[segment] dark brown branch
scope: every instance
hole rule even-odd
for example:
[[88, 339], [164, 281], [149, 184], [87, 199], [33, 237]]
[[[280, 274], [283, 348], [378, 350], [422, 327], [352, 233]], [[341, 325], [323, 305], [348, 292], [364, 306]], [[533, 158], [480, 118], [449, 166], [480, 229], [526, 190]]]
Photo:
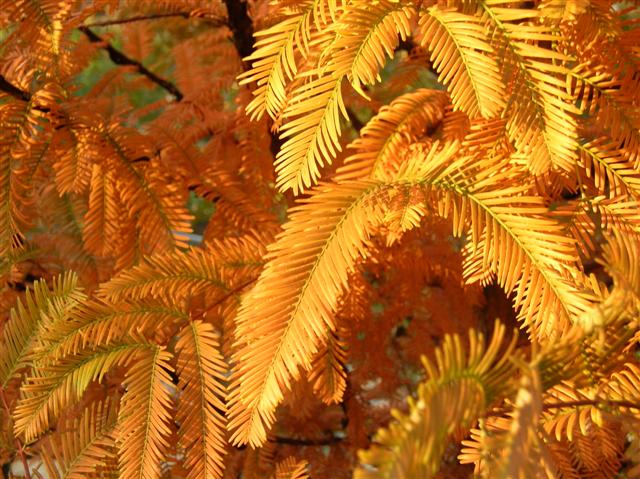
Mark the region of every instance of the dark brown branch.
[[[227, 25], [232, 33], [232, 40], [240, 57], [244, 58], [250, 55], [253, 50], [254, 34], [252, 19], [249, 17], [247, 4], [245, 0], [223, 0], [226, 6], [228, 15]], [[282, 142], [278, 136], [277, 132], [270, 132], [271, 139], [270, 144], [270, 151], [275, 158], [282, 146]], [[247, 62], [242, 62], [246, 71], [249, 67]]]
[[[30, 469], [21, 441], [16, 437], [14, 440], [17, 451], [23, 466], [26, 479], [31, 479]], [[11, 417], [11, 412], [8, 404], [6, 398], [4, 389], [0, 387], [0, 401], [2, 402], [2, 406], [8, 419]]]
[[[30, 92], [22, 90], [12, 84], [8, 81], [0, 74], [0, 91], [4, 91], [13, 97], [21, 101], [27, 102], [31, 101], [32, 96]], [[29, 106], [33, 109], [45, 113], [49, 113], [51, 109], [38, 104]]]
[[356, 132], [360, 132], [364, 125], [359, 119], [355, 113], [351, 108], [347, 108], [347, 113], [352, 126], [356, 131]]
[[248, 14], [248, 8], [247, 3], [243, 0], [224, 0], [228, 14], [228, 22], [227, 24], [233, 35], [232, 39], [241, 58], [247, 57], [252, 53], [253, 47], [253, 24], [251, 19]]
[[333, 436], [325, 438], [319, 439], [301, 439], [286, 437], [279, 436], [275, 436], [273, 442], [280, 444], [284, 444], [298, 446], [321, 446], [334, 444], [342, 442], [345, 439], [338, 437]]
[[408, 53], [409, 53], [414, 49], [415, 49], [417, 45], [413, 42], [413, 39], [409, 38], [406, 39], [401, 41], [400, 41], [396, 49], [397, 50], [404, 50]]
[[4, 76], [0, 75], [0, 91], [4, 91], [6, 93], [19, 100], [27, 102], [31, 99], [30, 93], [22, 90], [10, 83]]
[[100, 22], [96, 22], [84, 24], [85, 27], [102, 27], [125, 24], [141, 21], [162, 19], [167, 18], [171, 18], [196, 19], [211, 23], [218, 27], [227, 24], [219, 18], [208, 16], [192, 15], [191, 12], [176, 12], [174, 13], [162, 13], [136, 16], [118, 19], [107, 20]]
[[164, 13], [144, 15], [130, 17], [126, 18], [109, 20], [98, 22], [84, 24], [84, 27], [101, 27], [124, 24], [140, 21], [150, 20], [174, 17], [179, 17], [187, 19], [190, 18], [189, 12], [178, 12], [174, 13]]
[[135, 67], [136, 71], [164, 89], [175, 97], [176, 101], [181, 101], [184, 96], [177, 86], [168, 80], [162, 78], [149, 70], [139, 62], [130, 58], [122, 52], [114, 47], [86, 26], [80, 26], [78, 29], [93, 43], [98, 43], [102, 44], [102, 48], [107, 52], [111, 61], [117, 65]]

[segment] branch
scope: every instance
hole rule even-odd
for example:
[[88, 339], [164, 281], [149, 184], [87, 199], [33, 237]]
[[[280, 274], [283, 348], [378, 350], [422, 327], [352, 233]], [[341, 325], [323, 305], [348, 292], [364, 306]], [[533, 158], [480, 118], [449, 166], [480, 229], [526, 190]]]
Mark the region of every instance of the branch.
[[[117, 65], [135, 67], [136, 71], [164, 89], [175, 97], [176, 101], [180, 101], [185, 97], [175, 84], [157, 75], [149, 70], [139, 62], [132, 59], [122, 52], [114, 47], [90, 29], [88, 25], [84, 25], [77, 28], [93, 43], [100, 43], [102, 48], [107, 52], [111, 61]], [[31, 94], [18, 88], [6, 80], [4, 76], [0, 75], [0, 90], [8, 94], [21, 101], [29, 101], [31, 98]], [[175, 16], [178, 14], [165, 14], [165, 16]]]
[[[245, 0], [223, 0], [227, 9], [228, 18], [227, 25], [232, 33], [232, 40], [241, 59], [248, 57], [253, 51], [254, 34], [253, 23], [248, 14], [247, 4]], [[280, 150], [282, 143], [277, 133], [271, 131], [270, 134], [271, 139], [270, 144], [270, 150], [274, 158]], [[245, 72], [249, 67], [248, 63], [243, 61], [244, 68]]]
[[27, 102], [31, 99], [30, 93], [22, 90], [10, 83], [4, 76], [0, 75], [0, 91], [4, 91], [6, 93], [19, 100]]
[[360, 132], [364, 125], [359, 119], [355, 113], [351, 108], [347, 108], [347, 113], [352, 126], [356, 131], [356, 132]]
[[192, 12], [161, 13], [136, 16], [118, 19], [106, 20], [101, 22], [97, 22], [85, 24], [82, 26], [89, 27], [103, 27], [131, 23], [140, 21], [170, 18], [197, 19], [213, 24], [218, 27], [226, 24], [227, 23], [218, 18], [209, 16], [192, 15]]
[[321, 446], [339, 443], [343, 441], [343, 438], [331, 436], [326, 438], [318, 439], [301, 439], [286, 437], [278, 436], [273, 437], [273, 442], [280, 444], [284, 444], [298, 446]]
[[85, 27], [100, 27], [124, 24], [131, 23], [139, 21], [150, 20], [173, 17], [181, 17], [187, 19], [191, 16], [189, 12], [177, 12], [175, 13], [163, 13], [155, 14], [143, 15], [120, 19], [107, 20], [105, 21], [86, 24], [82, 25]]
[[228, 14], [228, 26], [233, 35], [232, 40], [235, 45], [238, 52], [242, 58], [249, 56], [252, 52], [253, 48], [253, 24], [251, 19], [248, 14], [247, 3], [243, 0], [223, 0], [226, 6]]
[[81, 26], [77, 28], [87, 36], [90, 42], [103, 44], [101, 47], [107, 52], [112, 62], [118, 65], [135, 67], [138, 73], [146, 77], [154, 83], [160, 86], [172, 95], [178, 102], [182, 100], [184, 96], [182, 92], [178, 89], [176, 85], [171, 82], [156, 75], [139, 62], [130, 58], [120, 51], [115, 48], [109, 43], [86, 26]]

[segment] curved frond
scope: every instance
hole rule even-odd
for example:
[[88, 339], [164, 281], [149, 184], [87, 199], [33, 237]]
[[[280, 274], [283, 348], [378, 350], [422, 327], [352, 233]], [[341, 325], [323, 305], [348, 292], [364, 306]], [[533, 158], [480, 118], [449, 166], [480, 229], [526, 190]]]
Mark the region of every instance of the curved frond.
[[309, 476], [307, 472], [307, 462], [303, 460], [301, 462], [291, 456], [277, 463], [274, 479], [308, 479]]
[[228, 368], [219, 350], [218, 336], [210, 324], [199, 321], [192, 321], [185, 326], [179, 335], [176, 344], [176, 373], [178, 377], [178, 386], [182, 391], [178, 405], [178, 415], [180, 443], [185, 452], [185, 467], [189, 470], [188, 479], [198, 479], [221, 478], [224, 470], [223, 460], [226, 447], [225, 429], [226, 423], [226, 390], [225, 381]]
[[321, 186], [314, 195], [292, 210], [289, 222], [284, 225], [284, 230], [273, 244], [268, 247], [267, 264], [256, 285], [244, 298], [238, 315], [236, 336], [238, 344], [230, 413], [230, 428], [234, 430], [232, 441], [237, 444], [249, 443], [257, 447], [266, 440], [267, 428], [273, 423], [275, 407], [282, 401], [284, 392], [300, 374], [299, 367], [309, 368], [313, 357], [328, 331], [335, 329], [332, 314], [336, 307], [339, 295], [347, 282], [348, 274], [363, 251], [371, 223], [375, 221], [376, 211], [369, 204], [372, 198], [382, 190], [379, 184], [365, 182], [354, 182], [337, 186], [329, 185]]
[[92, 381], [101, 381], [105, 374], [114, 366], [126, 364], [141, 350], [148, 349], [151, 345], [140, 343], [121, 343], [93, 351], [88, 351], [72, 357], [62, 359], [54, 364], [34, 370], [21, 389], [22, 394], [14, 412], [14, 428], [16, 435], [23, 435], [29, 441], [33, 440], [46, 430], [53, 419], [59, 417], [60, 413], [73, 402], [79, 401], [86, 389]]
[[452, 218], [454, 234], [459, 235], [468, 228], [470, 243], [467, 250], [469, 258], [465, 266], [465, 276], [471, 280], [485, 277], [487, 271], [495, 273], [499, 284], [508, 292], [515, 291], [514, 305], [519, 309], [521, 318], [541, 337], [557, 333], [574, 321], [582, 321], [592, 305], [590, 293], [582, 289], [582, 284], [573, 277], [578, 259], [573, 239], [566, 235], [561, 224], [549, 218], [542, 198], [530, 194], [530, 187], [511, 171], [503, 169], [504, 160], [497, 158], [480, 160], [474, 159], [476, 154], [482, 157], [482, 149], [468, 157], [459, 154], [455, 160], [444, 164], [432, 163], [425, 158], [428, 153], [415, 149], [416, 158], [409, 159], [400, 175], [418, 179], [424, 187], [426, 197], [434, 201], [439, 215]]
[[306, 56], [309, 47], [311, 23], [315, 9], [323, 0], [306, 1], [298, 8], [285, 11], [285, 18], [272, 26], [255, 34], [256, 40], [254, 45], [255, 51], [243, 60], [252, 62], [252, 69], [239, 76], [241, 85], [256, 82], [256, 89], [251, 93], [255, 96], [252, 101], [247, 105], [246, 110], [253, 120], [260, 119], [266, 110], [271, 118], [275, 120], [284, 107], [287, 97], [286, 86], [297, 74], [296, 50], [301, 54]]
[[317, 73], [318, 77], [292, 91], [292, 98], [283, 114], [285, 118], [295, 117], [281, 128], [280, 138], [285, 141], [277, 155], [275, 165], [277, 176], [277, 186], [282, 192], [292, 188], [295, 195], [316, 183], [320, 175], [320, 167], [330, 163], [340, 149], [339, 140], [341, 134], [340, 119], [341, 112], [346, 120], [348, 116], [342, 97], [342, 76], [338, 75], [335, 68], [328, 68], [321, 73]]
[[24, 233], [30, 222], [30, 213], [33, 209], [33, 199], [29, 192], [30, 161], [33, 154], [39, 154], [38, 144], [46, 140], [45, 116], [40, 109], [49, 107], [53, 102], [50, 94], [43, 89], [32, 95], [27, 103], [2, 100], [0, 107], [0, 257], [13, 256], [22, 249], [24, 242]]
[[578, 143], [579, 159], [580, 166], [584, 168], [587, 177], [592, 177], [599, 194], [607, 195], [611, 198], [628, 195], [640, 200], [640, 173], [628, 159], [627, 151], [618, 143], [606, 137], [601, 137], [585, 143]]
[[[576, 435], [580, 434], [585, 436], [589, 434], [589, 430], [595, 425], [602, 426], [603, 421], [602, 412], [597, 405], [589, 404], [589, 396], [579, 389], [573, 384], [569, 382], [565, 382], [557, 385], [546, 394], [546, 401], [556, 403], [568, 403], [567, 407], [553, 409], [545, 412], [543, 427], [546, 432], [555, 436], [556, 440], [560, 441], [565, 438], [569, 441], [573, 441]], [[578, 406], [571, 406], [571, 403], [576, 403]], [[585, 404], [579, 405], [582, 400]]]
[[313, 362], [309, 376], [309, 382], [313, 385], [313, 389], [323, 402], [327, 404], [338, 403], [342, 398], [347, 385], [346, 380], [346, 368], [347, 347], [346, 342], [339, 337], [340, 329], [328, 333], [326, 343], [322, 346]]
[[498, 5], [491, 2], [479, 2], [477, 15], [485, 19], [492, 48], [498, 53], [501, 59], [500, 65], [505, 85], [513, 85], [505, 109], [507, 120], [507, 130], [518, 151], [518, 156], [524, 160], [533, 174], [541, 174], [553, 167], [572, 172], [575, 163], [576, 123], [574, 115], [577, 111], [566, 89], [565, 80], [568, 70], [565, 64], [569, 57], [547, 46], [562, 39], [562, 34], [534, 21], [540, 14], [538, 10], [518, 8], [518, 1], [508, 0]]
[[420, 89], [401, 96], [382, 108], [360, 131], [360, 137], [347, 147], [358, 151], [346, 158], [344, 166], [340, 167], [336, 174], [336, 181], [361, 180], [368, 178], [391, 178], [397, 167], [396, 163], [403, 157], [409, 145], [423, 133], [432, 129], [443, 119], [445, 106], [447, 101], [446, 95], [441, 91], [426, 89]]
[[613, 374], [611, 378], [607, 383], [605, 389], [606, 398], [624, 401], [638, 405], [639, 407], [621, 407], [625, 411], [630, 415], [635, 416], [636, 420], [640, 420], [640, 369], [640, 365], [633, 363], [626, 363], [623, 369]]
[[68, 316], [65, 321], [58, 324], [56, 328], [43, 331], [39, 334], [40, 344], [34, 352], [37, 365], [45, 365], [64, 357], [76, 355], [83, 350], [101, 347], [128, 337], [133, 333], [138, 334], [152, 333], [158, 325], [163, 324], [181, 323], [188, 321], [189, 315], [178, 303], [165, 304], [161, 301], [127, 303], [123, 302], [115, 304], [103, 302], [98, 300], [91, 300], [75, 308]]
[[130, 217], [135, 220], [141, 234], [145, 239], [144, 244], [148, 252], [170, 251], [176, 247], [184, 247], [188, 244], [186, 234], [191, 232], [191, 217], [184, 206], [182, 198], [176, 188], [167, 186], [166, 181], [160, 171], [147, 167], [139, 167], [132, 161], [141, 158], [150, 158], [152, 154], [145, 138], [117, 124], [105, 126], [100, 125], [96, 129], [100, 139], [93, 142], [98, 144], [103, 143], [107, 146], [101, 154], [105, 155], [104, 167], [113, 171], [117, 177], [115, 190], [121, 202], [125, 207]]
[[159, 297], [169, 301], [178, 301], [198, 293], [205, 292], [212, 295], [230, 294], [256, 276], [262, 265], [261, 253], [264, 249], [260, 242], [252, 238], [229, 238], [221, 242], [217, 242], [205, 249], [193, 248], [185, 252], [175, 252], [147, 257], [143, 263], [120, 273], [101, 287], [101, 294], [113, 301], [127, 299], [137, 300], [150, 297]]
[[330, 51], [332, 57], [331, 62], [335, 65], [338, 75], [346, 74], [349, 81], [355, 90], [362, 95], [368, 97], [363, 90], [363, 85], [371, 85], [381, 80], [378, 73], [386, 64], [386, 57], [393, 58], [393, 53], [399, 42], [398, 34], [403, 41], [411, 34], [411, 24], [416, 14], [416, 10], [412, 5], [390, 0], [381, 0], [374, 2], [363, 0], [356, 0], [348, 3], [344, 13], [340, 18], [340, 22], [336, 32], [336, 39]]
[[497, 116], [505, 106], [504, 95], [505, 87], [502, 82], [499, 68], [494, 58], [495, 53], [487, 39], [487, 34], [481, 18], [434, 6], [429, 8], [420, 20], [422, 43], [432, 52], [431, 60], [435, 69], [439, 75], [439, 80], [448, 87], [454, 107], [463, 111], [471, 118], [481, 117], [490, 118]]
[[405, 37], [409, 31], [409, 20], [416, 10], [400, 3], [384, 0], [373, 4], [366, 2], [356, 2], [348, 6], [340, 18], [345, 28], [336, 32], [334, 41], [330, 43], [323, 55], [329, 59], [310, 72], [305, 72], [305, 78], [311, 79], [295, 89], [283, 114], [284, 118], [289, 120], [281, 129], [281, 139], [286, 140], [276, 158], [277, 185], [282, 192], [291, 188], [296, 195], [317, 182], [320, 175], [319, 167], [332, 162], [340, 148], [339, 140], [341, 135], [340, 112], [348, 119], [342, 96], [342, 81], [347, 76], [353, 87], [362, 92], [361, 83], [372, 83], [377, 77], [378, 71], [384, 64], [385, 54], [391, 55], [398, 42], [398, 33]]
[[624, 72], [623, 68], [617, 67], [611, 71], [602, 65], [592, 66], [588, 64], [576, 65], [568, 74], [567, 83], [567, 91], [579, 106], [581, 113], [588, 115], [591, 120], [600, 124], [614, 141], [624, 148], [629, 156], [628, 160], [637, 168], [640, 161], [640, 156], [638, 152], [640, 148], [640, 116], [633, 105], [638, 101], [637, 93], [640, 86], [640, 82], [632, 71]]
[[605, 269], [614, 281], [614, 291], [619, 290], [622, 294], [622, 298], [626, 301], [632, 301], [637, 309], [640, 305], [640, 243], [637, 239], [631, 238], [617, 231], [613, 231], [615, 233], [607, 238], [607, 242], [603, 247], [603, 261]]
[[448, 437], [460, 426], [469, 426], [496, 398], [508, 393], [511, 387], [511, 377], [516, 373], [516, 367], [510, 360], [514, 352], [516, 337], [502, 350], [506, 327], [496, 322], [496, 328], [489, 344], [485, 344], [483, 335], [472, 331], [469, 335], [469, 346], [465, 347], [458, 336], [445, 336], [443, 345], [436, 351], [436, 364], [424, 360], [427, 379], [419, 385], [417, 400], [409, 398], [409, 412], [405, 414], [393, 410], [394, 420], [389, 426], [378, 431], [369, 450], [359, 452], [360, 465], [354, 473], [354, 479], [367, 479], [432, 477], [438, 470]]

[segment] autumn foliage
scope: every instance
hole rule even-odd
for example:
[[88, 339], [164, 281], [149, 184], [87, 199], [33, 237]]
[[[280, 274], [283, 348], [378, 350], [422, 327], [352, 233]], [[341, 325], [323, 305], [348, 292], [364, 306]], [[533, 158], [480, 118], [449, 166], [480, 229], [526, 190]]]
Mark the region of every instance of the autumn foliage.
[[489, 478], [640, 478], [640, 2], [581, 0], [0, 0], [0, 453], [6, 477], [247, 479], [484, 477]]

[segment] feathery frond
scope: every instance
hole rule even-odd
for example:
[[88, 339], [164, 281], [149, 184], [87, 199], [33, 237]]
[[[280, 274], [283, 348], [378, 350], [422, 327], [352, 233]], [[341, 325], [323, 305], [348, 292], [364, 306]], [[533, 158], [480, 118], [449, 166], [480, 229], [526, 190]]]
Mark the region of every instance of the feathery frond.
[[509, 0], [501, 7], [488, 2], [479, 2], [477, 15], [485, 19], [493, 49], [501, 56], [504, 85], [518, 85], [512, 90], [505, 109], [508, 119], [507, 130], [521, 157], [525, 160], [534, 174], [544, 173], [553, 166], [571, 172], [575, 161], [576, 122], [572, 115], [577, 110], [570, 102], [571, 98], [565, 88], [565, 78], [568, 73], [568, 68], [562, 64], [568, 60], [567, 55], [545, 46], [550, 42], [558, 42], [562, 39], [561, 35], [536, 22], [541, 13], [534, 9], [509, 8], [510, 4], [516, 6], [517, 2]]
[[454, 107], [463, 111], [471, 118], [479, 117], [492, 118], [498, 115], [505, 106], [503, 95], [505, 87], [502, 83], [498, 66], [493, 59], [494, 52], [488, 41], [487, 35], [480, 18], [433, 6], [428, 9], [420, 19], [422, 42], [432, 52], [431, 59], [442, 83], [448, 86]]
[[345, 164], [337, 170], [336, 181], [361, 180], [368, 178], [379, 178], [390, 179], [398, 168], [396, 162], [402, 159], [410, 144], [418, 139], [420, 135], [433, 128], [443, 119], [446, 97], [444, 93], [436, 90], [420, 89], [401, 96], [394, 100], [390, 105], [382, 107], [380, 111], [360, 130], [360, 137], [347, 146], [358, 151], [345, 159]]
[[495, 331], [489, 344], [485, 344], [483, 335], [470, 332], [468, 349], [464, 347], [459, 336], [446, 336], [443, 345], [437, 352], [435, 365], [428, 361], [424, 361], [427, 379], [418, 386], [418, 400], [409, 399], [409, 411], [407, 415], [394, 410], [394, 420], [387, 429], [380, 429], [374, 438], [371, 449], [358, 453], [361, 465], [354, 474], [355, 479], [432, 477], [438, 470], [446, 439], [459, 426], [469, 426], [496, 398], [507, 392], [510, 385], [509, 377], [514, 373], [515, 365], [509, 360], [515, 349], [515, 336], [503, 351], [505, 328], [497, 322]]
[[[515, 291], [514, 305], [520, 310], [520, 315], [527, 325], [531, 325], [538, 335], [548, 335], [569, 325], [571, 321], [578, 321], [591, 306], [589, 291], [581, 291], [581, 285], [571, 276], [569, 266], [577, 263], [578, 259], [572, 238], [565, 236], [562, 225], [549, 219], [542, 199], [529, 194], [530, 187], [520, 182], [503, 168], [504, 161], [499, 158], [473, 163], [474, 154], [468, 157], [461, 156], [450, 162], [431, 162], [429, 157], [441, 161], [446, 155], [429, 155], [418, 149], [415, 157], [409, 160], [400, 176], [419, 178], [424, 187], [427, 198], [434, 193], [439, 215], [452, 217], [454, 234], [458, 235], [469, 227], [471, 255], [465, 267], [465, 276], [474, 279], [479, 273], [489, 270], [496, 274], [498, 283], [508, 292]], [[536, 224], [536, 235], [529, 229]], [[502, 184], [498, 189], [492, 185]]]
[[118, 415], [117, 438], [118, 453], [121, 475], [128, 478], [148, 479], [161, 477], [162, 464], [169, 445], [171, 409], [173, 404], [170, 373], [172, 369], [169, 362], [171, 354], [159, 347], [147, 348], [138, 358], [126, 374], [125, 383], [127, 390], [122, 399], [122, 404]]
[[22, 388], [22, 394], [14, 412], [15, 420], [14, 429], [17, 435], [23, 435], [29, 441], [38, 437], [42, 431], [46, 431], [51, 422], [56, 418], [72, 403], [79, 400], [91, 382], [102, 380], [107, 372], [114, 366], [128, 364], [140, 350], [149, 349], [149, 345], [138, 343], [121, 343], [102, 348], [95, 351], [84, 352], [75, 356], [62, 359], [54, 364], [32, 371], [32, 375], [28, 377]]
[[228, 294], [257, 272], [262, 264], [261, 257], [262, 245], [253, 238], [230, 239], [217, 243], [206, 249], [192, 249], [186, 252], [173, 252], [168, 254], [148, 257], [143, 263], [119, 274], [101, 288], [102, 294], [112, 300], [131, 299], [135, 300], [147, 297], [159, 297], [174, 301], [178, 301], [196, 293], [221, 294]]
[[284, 393], [299, 376], [299, 367], [309, 368], [313, 357], [328, 331], [335, 329], [332, 318], [339, 296], [358, 257], [363, 254], [363, 248], [368, 236], [368, 225], [375, 221], [376, 211], [369, 204], [374, 196], [380, 193], [381, 187], [375, 183], [355, 182], [338, 187], [324, 186], [294, 210], [283, 231], [268, 249], [267, 256], [268, 262], [256, 285], [244, 298], [238, 315], [236, 335], [238, 346], [230, 412], [230, 427], [235, 430], [232, 439], [233, 443], [260, 446], [266, 439], [267, 428], [274, 422], [274, 409], [282, 401]]
[[48, 437], [43, 449], [42, 458], [49, 478], [70, 479], [81, 479], [100, 475], [110, 477], [116, 474], [117, 463], [115, 451], [115, 444], [112, 435], [116, 422], [116, 415], [114, 409], [111, 405], [102, 403], [94, 403], [87, 407], [80, 418], [63, 422], [59, 431], [54, 435]]
[[53, 323], [57, 319], [64, 319], [65, 312], [84, 299], [84, 295], [78, 284], [77, 278], [73, 273], [68, 273], [63, 276], [54, 279], [51, 292], [44, 281], [35, 282], [32, 290], [27, 292], [23, 301], [18, 301], [16, 308], [11, 313], [11, 319], [4, 325], [0, 345], [0, 378], [2, 382], [0, 387], [6, 388], [10, 380], [33, 360], [34, 351], [38, 344], [42, 326], [48, 320]]
[[224, 470], [223, 461], [226, 443], [225, 436], [226, 389], [225, 382], [228, 369], [220, 352], [217, 336], [210, 324], [199, 321], [193, 321], [186, 325], [181, 332], [176, 343], [178, 386], [182, 391], [179, 400], [179, 432], [181, 445], [186, 454], [185, 465], [189, 471], [188, 478], [221, 478]]
[[298, 461], [293, 457], [288, 457], [276, 465], [276, 469], [274, 479], [306, 479], [309, 477], [306, 471], [307, 467], [306, 461]]
[[295, 195], [316, 183], [320, 175], [319, 167], [332, 162], [340, 148], [339, 139], [341, 134], [340, 112], [348, 119], [342, 96], [342, 84], [345, 76], [354, 88], [363, 94], [361, 85], [373, 83], [377, 77], [379, 69], [384, 65], [385, 54], [390, 56], [398, 41], [398, 33], [404, 38], [409, 34], [409, 21], [416, 14], [413, 8], [400, 3], [384, 0], [372, 5], [367, 2], [355, 2], [348, 6], [340, 18], [345, 22], [343, 28], [336, 31], [335, 36], [320, 59], [329, 58], [313, 70], [303, 73], [310, 80], [294, 90], [283, 114], [284, 119], [290, 119], [281, 129], [281, 139], [286, 140], [276, 158], [277, 185], [282, 191], [292, 189]]
[[316, 357], [313, 362], [309, 376], [309, 380], [313, 385], [314, 390], [319, 396], [322, 401], [328, 404], [339, 402], [342, 398], [346, 387], [346, 343], [339, 336], [339, 329], [328, 334], [326, 343], [319, 350]]
[[255, 52], [244, 60], [252, 63], [252, 69], [239, 76], [241, 85], [256, 82], [257, 88], [253, 90], [254, 99], [247, 105], [246, 110], [253, 120], [259, 120], [265, 112], [274, 120], [282, 110], [287, 100], [286, 86], [296, 75], [298, 70], [296, 52], [301, 55], [306, 56], [309, 48], [310, 32], [315, 10], [324, 0], [308, 0], [295, 9], [285, 10], [283, 19], [271, 27], [256, 33]]

